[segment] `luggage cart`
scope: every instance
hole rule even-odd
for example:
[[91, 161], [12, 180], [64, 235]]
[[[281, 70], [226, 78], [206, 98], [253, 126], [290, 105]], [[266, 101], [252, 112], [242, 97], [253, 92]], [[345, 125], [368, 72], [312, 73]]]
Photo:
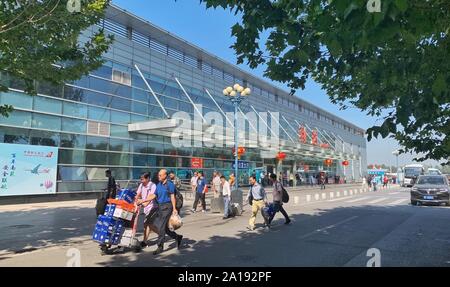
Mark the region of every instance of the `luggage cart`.
[[141, 248], [140, 242], [137, 238], [136, 233], [137, 235], [137, 230], [138, 222], [140, 211], [141, 206], [139, 205], [135, 207], [133, 218], [131, 222], [130, 221], [131, 225], [129, 228], [126, 228], [123, 234], [118, 245], [120, 247], [126, 248], [130, 248], [137, 252], [141, 251], [142, 247]]
[[[133, 217], [131, 221], [125, 222], [125, 229], [119, 238], [118, 242], [108, 243], [101, 244], [101, 251], [102, 255], [113, 254], [120, 251], [124, 252], [128, 249], [131, 249], [138, 253], [142, 248], [139, 241], [136, 236], [140, 210], [140, 206], [136, 206], [133, 212]], [[114, 227], [111, 233], [114, 234], [116, 231]]]
[[[116, 208], [121, 207], [128, 212], [133, 214], [131, 220], [125, 220], [125, 230], [120, 234], [120, 238], [112, 242], [113, 238], [116, 233], [117, 226], [114, 226], [111, 232], [112, 236], [108, 241], [108, 243], [100, 243], [101, 255], [116, 253], [118, 251], [125, 251], [125, 249], [132, 249], [136, 252], [138, 252], [142, 249], [139, 241], [136, 237], [140, 210], [141, 206], [135, 206], [134, 203], [125, 203], [127, 207], [126, 210], [123, 206], [124, 202], [116, 199], [108, 199], [108, 204], [116, 204]], [[126, 190], [131, 185], [129, 180], [126, 185], [127, 186]]]

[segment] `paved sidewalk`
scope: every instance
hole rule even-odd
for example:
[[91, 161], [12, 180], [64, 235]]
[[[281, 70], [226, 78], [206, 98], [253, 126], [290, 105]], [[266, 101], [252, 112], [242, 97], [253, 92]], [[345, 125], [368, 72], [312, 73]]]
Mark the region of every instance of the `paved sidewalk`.
[[[95, 206], [95, 200], [89, 199], [85, 200], [79, 200], [75, 201], [71, 200], [67, 201], [49, 202], [37, 203], [4, 205], [0, 205], [0, 212], [17, 211], [29, 211], [38, 209], [61, 208], [71, 208], [75, 206], [85, 207], [90, 206]], [[307, 196], [316, 193], [324, 193], [329, 194], [333, 192], [342, 192], [343, 195], [346, 190], [350, 195], [350, 190], [359, 190], [355, 193], [356, 195], [360, 189], [365, 190], [365, 192], [369, 191], [367, 187], [360, 184], [333, 184], [331, 185], [327, 185], [324, 190], [317, 186], [306, 188], [304, 186], [298, 187], [286, 187], [289, 193], [294, 196], [298, 195], [306, 201]], [[184, 200], [188, 203], [193, 203], [193, 197], [191, 191], [186, 193], [183, 191]], [[400, 185], [389, 185], [387, 190], [400, 188]], [[243, 188], [244, 198], [245, 200], [248, 190], [248, 188]], [[265, 189], [269, 195], [272, 193], [271, 187]], [[212, 193], [208, 193], [207, 199], [211, 199], [213, 197]], [[378, 189], [382, 191], [386, 189]], [[207, 203], [209, 205], [208, 200]]]
[[[0, 266], [67, 266], [75, 251], [80, 253], [81, 266], [361, 266], [366, 266], [368, 248], [379, 248], [382, 254], [382, 266], [447, 266], [449, 250], [449, 231], [445, 228], [450, 211], [449, 207], [418, 207], [409, 205], [409, 189], [394, 187], [375, 192], [360, 188], [344, 188], [302, 192], [291, 191], [291, 201], [285, 207], [292, 220], [292, 224], [285, 227], [283, 217], [279, 214], [270, 230], [263, 228], [261, 216], [257, 216], [257, 228], [254, 232], [246, 230], [249, 217], [249, 206], [245, 207], [245, 214], [228, 220], [222, 220], [222, 215], [208, 212], [191, 214], [184, 209], [184, 224], [180, 232], [184, 237], [182, 250], [176, 250], [173, 240], [167, 242], [167, 251], [159, 256], [153, 256], [154, 244], [140, 253], [128, 252], [118, 252], [110, 256], [101, 256], [97, 244], [90, 239], [95, 222], [94, 201], [64, 202], [24, 206], [22, 211], [0, 211]], [[301, 198], [305, 195], [305, 201], [296, 202], [295, 197]], [[311, 195], [310, 202], [306, 202], [306, 195]], [[154, 243], [155, 239], [153, 234], [149, 240]], [[277, 249], [269, 248], [274, 244], [278, 245]]]
[[[54, 246], [70, 246], [76, 243], [92, 243], [91, 234], [96, 221], [95, 217], [95, 200], [68, 201], [25, 204], [6, 205], [0, 206], [0, 259], [7, 254], [19, 254]], [[368, 189], [339, 185], [333, 185], [334, 189], [327, 186], [326, 190], [314, 189], [303, 190], [289, 189], [290, 199], [288, 206], [304, 206], [312, 204], [319, 204], [329, 201], [344, 199], [364, 193], [369, 193]], [[192, 214], [189, 210], [192, 206], [193, 198], [186, 197], [182, 213], [186, 225], [196, 225], [201, 217]], [[206, 217], [221, 218], [222, 214], [208, 212]], [[388, 194], [392, 189], [398, 189], [398, 186], [392, 186], [388, 189], [377, 191]], [[244, 209], [246, 213], [250, 210], [244, 200]], [[207, 209], [210, 210], [210, 200], [207, 200]], [[268, 189], [268, 196], [271, 201], [271, 193]]]

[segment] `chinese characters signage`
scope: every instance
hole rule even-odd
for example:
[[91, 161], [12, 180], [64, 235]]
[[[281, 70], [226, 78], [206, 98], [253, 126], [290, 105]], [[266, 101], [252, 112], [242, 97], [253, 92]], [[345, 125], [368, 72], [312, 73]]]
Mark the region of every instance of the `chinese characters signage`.
[[318, 143], [318, 134], [316, 130], [313, 130], [312, 132], [311, 139], [312, 137], [311, 142], [312, 145], [317, 145]]
[[194, 168], [203, 168], [203, 159], [201, 158], [197, 158], [193, 157], [195, 158], [191, 158], [191, 167]]
[[58, 149], [53, 147], [10, 144], [0, 143], [0, 161], [1, 173], [0, 196], [38, 194], [47, 194], [56, 192], [57, 154]]
[[[250, 163], [247, 161], [238, 161], [238, 169], [249, 169], [250, 167]], [[232, 168], [233, 169], [235, 169], [235, 164], [233, 161]]]
[[305, 128], [306, 127], [301, 126], [299, 129], [298, 133], [299, 139], [301, 143], [306, 143], [307, 141], [307, 134]]

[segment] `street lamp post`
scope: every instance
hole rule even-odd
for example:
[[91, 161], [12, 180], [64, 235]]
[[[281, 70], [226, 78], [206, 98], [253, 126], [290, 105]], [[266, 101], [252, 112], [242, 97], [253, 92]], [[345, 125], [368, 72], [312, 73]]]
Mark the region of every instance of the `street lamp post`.
[[240, 84], [236, 84], [232, 87], [228, 87], [223, 90], [223, 94], [229, 98], [233, 104], [234, 108], [234, 141], [235, 163], [235, 186], [236, 192], [238, 189], [238, 178], [239, 180], [238, 171], [238, 128], [237, 124], [238, 120], [237, 119], [238, 109], [240, 104], [245, 97], [250, 95], [251, 91], [250, 88], [245, 88], [239, 85]]
[[398, 151], [400, 150], [395, 150], [391, 153], [396, 156], [396, 172], [397, 176], [396, 183], [398, 184], [399, 179], [398, 166], [398, 157], [400, 152]]

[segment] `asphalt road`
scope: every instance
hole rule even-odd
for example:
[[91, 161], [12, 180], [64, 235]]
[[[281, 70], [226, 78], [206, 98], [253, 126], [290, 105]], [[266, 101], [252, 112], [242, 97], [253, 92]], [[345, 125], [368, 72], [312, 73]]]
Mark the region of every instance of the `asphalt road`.
[[184, 225], [179, 231], [185, 238], [181, 250], [176, 250], [172, 239], [166, 243], [167, 252], [153, 257], [152, 252], [157, 246], [150, 246], [138, 254], [131, 251], [108, 255], [101, 255], [97, 244], [90, 239], [95, 222], [94, 201], [70, 202], [20, 206], [20, 211], [15, 207], [0, 207], [0, 266], [67, 266], [79, 251], [81, 266], [348, 266], [365, 267], [379, 250], [380, 266], [450, 266], [450, 208], [442, 206], [411, 206], [409, 202], [409, 190], [396, 188], [373, 192], [358, 188], [351, 189], [329, 188], [324, 191], [313, 191], [291, 192], [291, 202], [284, 206], [294, 222], [286, 227], [282, 215], [278, 213], [270, 230], [262, 228], [262, 217], [257, 218], [257, 229], [251, 232], [246, 229], [249, 216], [248, 205], [242, 216], [223, 221], [221, 214], [185, 212]]

